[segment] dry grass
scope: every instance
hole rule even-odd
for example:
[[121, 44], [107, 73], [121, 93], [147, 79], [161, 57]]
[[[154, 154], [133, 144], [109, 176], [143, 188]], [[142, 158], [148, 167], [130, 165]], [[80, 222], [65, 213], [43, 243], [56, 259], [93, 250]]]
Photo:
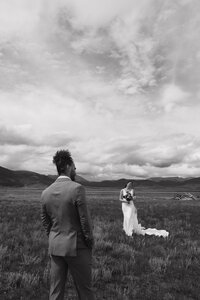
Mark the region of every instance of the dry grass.
[[[180, 202], [172, 201], [170, 193], [138, 193], [137, 205], [140, 221], [144, 227], [154, 227], [168, 230], [170, 234], [169, 238], [136, 236], [132, 238], [125, 236], [122, 230], [122, 217], [121, 206], [118, 200], [119, 190], [104, 189], [88, 189], [87, 192], [89, 208], [91, 212], [94, 227], [95, 243], [93, 262], [93, 279], [95, 292], [97, 300], [107, 299], [122, 300], [173, 300], [199, 299], [200, 289], [199, 281], [200, 275], [200, 243], [199, 239], [200, 227], [200, 202]], [[49, 261], [47, 253], [47, 239], [41, 227], [40, 216], [40, 190], [22, 188], [18, 189], [0, 189], [0, 215], [0, 300], [41, 300], [48, 299], [49, 279]], [[71, 276], [66, 288], [66, 294], [70, 300], [77, 299]]]

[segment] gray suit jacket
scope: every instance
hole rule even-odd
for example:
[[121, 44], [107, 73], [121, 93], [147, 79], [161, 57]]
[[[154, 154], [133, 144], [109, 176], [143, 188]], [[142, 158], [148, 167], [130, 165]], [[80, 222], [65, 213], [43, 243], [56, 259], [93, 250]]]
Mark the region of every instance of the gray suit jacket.
[[42, 207], [41, 216], [43, 225], [49, 238], [49, 253], [53, 255], [62, 256], [76, 256], [78, 248], [92, 248], [93, 244], [93, 238], [91, 225], [86, 203], [84, 187], [79, 184], [72, 181], [67, 177], [65, 178], [58, 178], [54, 183], [44, 190], [41, 197], [42, 199]]

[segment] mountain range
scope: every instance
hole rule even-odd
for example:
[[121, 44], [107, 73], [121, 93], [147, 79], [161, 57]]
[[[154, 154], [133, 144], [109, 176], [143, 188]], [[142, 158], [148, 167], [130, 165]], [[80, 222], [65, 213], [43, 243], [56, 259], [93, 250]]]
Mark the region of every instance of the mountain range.
[[[86, 186], [95, 187], [102, 187], [121, 188], [125, 187], [128, 182], [131, 181], [133, 182], [135, 187], [139, 189], [163, 190], [167, 190], [191, 191], [200, 191], [200, 177], [194, 178], [168, 177], [159, 177], [144, 179], [128, 179], [110, 180], [106, 180], [98, 182], [96, 181], [89, 181], [82, 177], [78, 175], [76, 177], [76, 181]], [[0, 186], [19, 187], [29, 186], [34, 187], [44, 187], [49, 185], [54, 182], [57, 177], [56, 175], [43, 175], [35, 172], [20, 170], [11, 170], [0, 166]]]

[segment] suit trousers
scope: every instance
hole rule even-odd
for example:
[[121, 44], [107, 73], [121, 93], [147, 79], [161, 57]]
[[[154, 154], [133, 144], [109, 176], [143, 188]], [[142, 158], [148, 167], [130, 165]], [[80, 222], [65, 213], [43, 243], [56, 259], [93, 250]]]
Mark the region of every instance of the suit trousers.
[[69, 256], [57, 256], [51, 255], [51, 259], [50, 282], [50, 291], [49, 300], [64, 300], [65, 284], [67, 279], [68, 269], [73, 277], [74, 282], [78, 295], [79, 300], [95, 300], [94, 294], [92, 290], [92, 251], [86, 247], [82, 249], [77, 249], [77, 256], [73, 257]]

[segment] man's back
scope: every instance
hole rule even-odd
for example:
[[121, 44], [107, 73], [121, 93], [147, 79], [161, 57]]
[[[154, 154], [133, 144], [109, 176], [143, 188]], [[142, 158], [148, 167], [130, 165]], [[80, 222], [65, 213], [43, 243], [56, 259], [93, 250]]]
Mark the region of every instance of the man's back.
[[58, 150], [53, 157], [53, 162], [56, 166], [59, 176], [53, 184], [43, 191], [42, 196], [42, 206], [41, 217], [43, 226], [49, 238], [50, 270], [50, 285], [49, 300], [64, 300], [65, 288], [65, 283], [69, 269], [74, 281], [79, 300], [94, 300], [94, 294], [92, 288], [92, 255], [93, 239], [92, 230], [88, 213], [85, 195], [85, 188], [79, 184], [74, 182], [76, 175], [76, 168], [70, 152], [67, 150]]
[[[79, 184], [72, 181], [66, 177], [59, 178], [50, 186], [42, 193], [42, 209], [43, 211], [42, 216], [43, 222], [49, 225], [49, 246], [49, 250], [50, 254], [62, 256], [76, 256], [76, 252], [77, 248], [82, 248], [87, 247], [85, 242], [84, 231], [86, 229], [88, 235], [92, 238], [89, 218], [87, 212], [85, 198], [85, 192], [83, 187]], [[84, 217], [81, 221], [81, 214]]]

